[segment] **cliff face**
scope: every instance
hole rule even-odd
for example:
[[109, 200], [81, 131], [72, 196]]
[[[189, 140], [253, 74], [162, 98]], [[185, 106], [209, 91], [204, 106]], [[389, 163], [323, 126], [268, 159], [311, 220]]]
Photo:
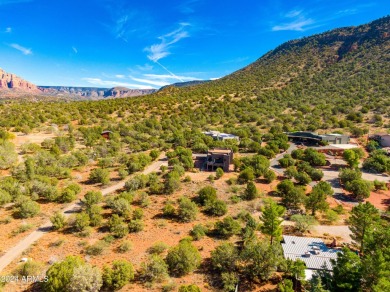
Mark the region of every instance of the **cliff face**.
[[106, 88], [82, 87], [51, 86], [39, 86], [38, 88], [42, 94], [46, 95], [59, 96], [67, 96], [74, 97], [82, 99], [99, 99], [112, 98], [129, 97], [145, 95], [150, 94], [156, 91], [155, 89], [131, 89], [123, 87], [115, 87], [110, 89]]
[[150, 94], [156, 91], [155, 89], [131, 89], [123, 87], [105, 88], [83, 87], [53, 86], [37, 86], [11, 73], [6, 72], [0, 68], [0, 98], [9, 97], [13, 97], [11, 98], [22, 96], [26, 94], [28, 95], [55, 96], [67, 98], [85, 99], [89, 99], [93, 100], [111, 98], [132, 97]]
[[29, 92], [35, 93], [39, 93], [40, 92], [36, 85], [24, 80], [17, 76], [6, 72], [0, 68], [0, 90], [8, 89], [12, 89]]

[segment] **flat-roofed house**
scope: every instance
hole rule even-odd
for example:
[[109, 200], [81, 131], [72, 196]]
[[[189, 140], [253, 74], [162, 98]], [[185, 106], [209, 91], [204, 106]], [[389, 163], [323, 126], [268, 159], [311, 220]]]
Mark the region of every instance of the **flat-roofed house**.
[[227, 140], [232, 139], [239, 141], [240, 140], [238, 136], [232, 134], [222, 133], [218, 131], [207, 131], [202, 133], [206, 135], [207, 136], [209, 136], [213, 138], [214, 140], [223, 141]]
[[211, 170], [212, 171], [218, 169], [216, 168], [221, 168], [226, 172], [230, 171], [229, 170], [230, 164], [232, 164], [233, 160], [233, 151], [230, 149], [210, 149], [207, 154], [206, 161], [206, 169], [207, 171]]
[[390, 147], [390, 134], [373, 134], [375, 135], [371, 135], [369, 138], [374, 140], [378, 142], [381, 147]]
[[304, 142], [318, 143], [322, 141], [331, 144], [348, 144], [350, 139], [349, 136], [340, 134], [318, 134], [313, 132], [303, 131], [299, 131], [295, 132], [289, 132], [285, 133], [288, 137], [290, 140]]
[[337, 254], [340, 250], [329, 248], [325, 244], [322, 239], [318, 238], [291, 236], [284, 235], [282, 243], [283, 252], [285, 259], [290, 259], [294, 261], [298, 260], [302, 260], [306, 266], [305, 275], [307, 280], [311, 279], [313, 274], [317, 271], [322, 270], [332, 271], [333, 269], [331, 262], [332, 259], [335, 260], [337, 259]]

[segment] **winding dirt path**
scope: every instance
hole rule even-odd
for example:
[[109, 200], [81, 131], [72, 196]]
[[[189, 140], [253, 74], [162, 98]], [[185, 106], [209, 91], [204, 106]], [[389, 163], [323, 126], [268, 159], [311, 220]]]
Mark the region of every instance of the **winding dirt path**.
[[[52, 227], [51, 221], [48, 221], [20, 241], [13, 247], [4, 253], [0, 258], [0, 272], [23, 253], [27, 249], [35, 242], [50, 231]], [[146, 174], [159, 170], [161, 165], [167, 165], [167, 158], [163, 152], [157, 160], [149, 166], [141, 173]], [[75, 202], [66, 207], [62, 211], [62, 213], [65, 217], [69, 217], [71, 214], [80, 210], [81, 206], [80, 202]], [[125, 180], [101, 190], [103, 196], [114, 192], [123, 188], [125, 184]]]

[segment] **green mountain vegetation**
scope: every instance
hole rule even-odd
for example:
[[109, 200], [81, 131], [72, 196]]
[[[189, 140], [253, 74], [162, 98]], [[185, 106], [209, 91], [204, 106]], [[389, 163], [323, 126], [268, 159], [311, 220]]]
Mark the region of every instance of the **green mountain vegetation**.
[[346, 132], [350, 131], [354, 134], [363, 134], [358, 128], [390, 126], [386, 115], [389, 111], [390, 75], [390, 17], [386, 17], [368, 24], [356, 27], [341, 28], [317, 35], [285, 43], [248, 66], [219, 80], [184, 88], [169, 87], [147, 97], [113, 100], [98, 102], [65, 102], [48, 104], [44, 102], [29, 103], [9, 102], [0, 104], [0, 125], [7, 128], [39, 127], [43, 123], [65, 124], [75, 120], [84, 125], [101, 124], [103, 128], [118, 128], [117, 118], [143, 133], [149, 133], [152, 128], [161, 127], [172, 133], [189, 129], [214, 128], [237, 134], [243, 138], [255, 136], [259, 129], [278, 127], [286, 131], [299, 130], [319, 130], [328, 131], [336, 129]]
[[[40, 291], [78, 291], [117, 290], [128, 284], [149, 287], [160, 285], [164, 292], [176, 289], [173, 279], [197, 272], [213, 290], [234, 291], [238, 282], [242, 291], [252, 291], [259, 285], [277, 283], [279, 291], [292, 291], [298, 281], [312, 291], [389, 291], [390, 230], [385, 211], [381, 213], [371, 203], [359, 204], [352, 209], [347, 223], [352, 233], [352, 251], [345, 247], [332, 264], [334, 274], [320, 273], [309, 282], [303, 282], [304, 266], [302, 262], [285, 260], [279, 242], [284, 231], [281, 217], [305, 209], [312, 216], [296, 214], [291, 218], [299, 232], [303, 232], [319, 220], [332, 223], [348, 216], [341, 205], [331, 209], [326, 199], [334, 193], [328, 182], [319, 182], [308, 195], [306, 185], [313, 181], [320, 181], [325, 174], [317, 167], [327, 165], [326, 156], [312, 149], [297, 149], [278, 161], [286, 169], [283, 181], [271, 170], [269, 159], [289, 147], [287, 136], [281, 132], [297, 130], [340, 131], [359, 136], [368, 131], [381, 131], [389, 127], [390, 16], [365, 25], [339, 29], [283, 44], [247, 67], [221, 79], [187, 87], [169, 86], [149, 96], [97, 101], [72, 101], [34, 98], [2, 100], [0, 104], [0, 168], [5, 175], [0, 178], [0, 206], [5, 206], [0, 224], [16, 226], [15, 222], [49, 217], [54, 227], [49, 236], [59, 239], [48, 246], [50, 254], [63, 244], [76, 254], [51, 265], [47, 270], [48, 282], [39, 285]], [[191, 181], [196, 174], [192, 152], [204, 152], [213, 147], [229, 147], [235, 151], [257, 153], [233, 158], [235, 172], [227, 174], [220, 170], [210, 177]], [[362, 179], [362, 173], [355, 168], [365, 153], [351, 150], [345, 152], [344, 158], [350, 167], [340, 172], [341, 183], [358, 201], [367, 198], [373, 186], [379, 190], [387, 190], [386, 185], [378, 181], [372, 184]], [[390, 172], [390, 159], [370, 141], [370, 157], [363, 163], [366, 168]], [[45, 132], [54, 134], [39, 143], [27, 142], [16, 148], [13, 140], [22, 139], [10, 132], [41, 135]], [[143, 251], [144, 261], [131, 263], [117, 255], [131, 252], [133, 240], [135, 249], [153, 244]], [[204, 130], [217, 130], [238, 135], [240, 140], [217, 141], [203, 134]], [[42, 272], [41, 263], [29, 260], [16, 271], [20, 275], [34, 275]], [[78, 212], [66, 218], [62, 213], [64, 205], [80, 199]], [[103, 196], [101, 187], [125, 180], [117, 193]], [[100, 256], [106, 265], [98, 268], [76, 255], [87, 255], [93, 260]], [[144, 169], [165, 155], [168, 165], [157, 164], [160, 168], [150, 173]], [[163, 242], [145, 241], [145, 234], [157, 236], [160, 241], [169, 237], [170, 247]], [[185, 282], [178, 291], [201, 291], [198, 286]], [[267, 194], [259, 191], [260, 185], [276, 181]], [[28, 230], [33, 225], [20, 225], [14, 232], [14, 236]], [[261, 216], [252, 217], [251, 212], [261, 209]], [[278, 202], [272, 201], [273, 196], [281, 198]], [[106, 129], [107, 138], [101, 136]]]

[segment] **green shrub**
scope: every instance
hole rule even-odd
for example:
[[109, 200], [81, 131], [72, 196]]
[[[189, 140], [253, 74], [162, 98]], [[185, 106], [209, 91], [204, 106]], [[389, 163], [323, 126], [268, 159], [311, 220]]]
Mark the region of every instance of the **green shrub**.
[[182, 241], [176, 246], [169, 250], [166, 258], [166, 262], [169, 268], [170, 274], [177, 276], [182, 276], [187, 274], [193, 271], [200, 265], [201, 261], [201, 257], [199, 252], [196, 247], [191, 244], [191, 242], [186, 240]]
[[127, 241], [124, 241], [118, 246], [117, 251], [120, 253], [125, 253], [131, 250], [133, 246], [133, 244], [129, 241], [125, 240]]
[[216, 222], [214, 227], [214, 231], [216, 235], [224, 238], [228, 238], [241, 232], [241, 227], [239, 223], [231, 217], [227, 215], [222, 221], [218, 221]]
[[23, 218], [28, 218], [36, 216], [40, 211], [40, 205], [37, 203], [29, 199], [27, 200], [26, 200], [21, 204], [17, 207], [17, 213], [18, 217]]
[[128, 228], [130, 232], [139, 232], [143, 230], [144, 228], [144, 224], [142, 220], [138, 219], [134, 219], [130, 221], [128, 225]]
[[147, 261], [142, 263], [141, 266], [139, 273], [139, 277], [143, 282], [152, 283], [161, 282], [168, 278], [168, 267], [164, 260], [158, 255], [156, 254], [152, 254], [147, 260]]
[[227, 212], [227, 206], [225, 202], [221, 200], [216, 200], [214, 201], [206, 201], [205, 210], [206, 213], [212, 216], [222, 216], [226, 214]]
[[110, 181], [109, 172], [107, 169], [97, 168], [95, 169], [94, 169], [90, 172], [89, 179], [92, 183], [102, 183], [100, 184], [105, 185], [109, 184]]
[[48, 281], [43, 283], [44, 291], [51, 292], [66, 291], [69, 284], [73, 275], [74, 269], [81, 266], [85, 263], [80, 257], [68, 256], [64, 261], [55, 263], [47, 270], [46, 274]]
[[93, 205], [98, 204], [102, 201], [103, 197], [102, 193], [99, 191], [88, 191], [85, 195], [83, 201], [87, 208], [89, 208]]
[[196, 224], [190, 232], [191, 237], [195, 240], [199, 240], [203, 238], [206, 234], [208, 231], [208, 229], [204, 226], [200, 224]]
[[203, 206], [205, 205], [206, 201], [210, 201], [208, 202], [215, 201], [217, 198], [216, 189], [211, 186], [205, 186], [207, 187], [203, 187], [198, 193], [198, 195], [197, 199], [200, 205], [201, 204]]
[[27, 262], [20, 264], [17, 268], [15, 272], [16, 275], [23, 277], [30, 277], [32, 276], [39, 277], [42, 273], [44, 266], [42, 263], [32, 260], [29, 259]]
[[271, 170], [267, 170], [264, 175], [264, 179], [268, 182], [266, 183], [270, 183], [274, 181], [277, 177], [275, 173]]
[[133, 212], [132, 217], [135, 221], [137, 219], [142, 219], [144, 215], [143, 214], [143, 210], [140, 208], [136, 208]]
[[231, 272], [235, 270], [239, 258], [239, 254], [238, 250], [234, 245], [233, 243], [224, 243], [220, 245], [217, 248], [211, 252], [211, 263], [212, 267], [220, 273], [225, 272]]
[[216, 179], [220, 179], [224, 174], [224, 173], [223, 169], [219, 168], [217, 168], [216, 173], [216, 177], [215, 175]]
[[129, 233], [129, 228], [127, 224], [125, 222], [124, 224], [123, 218], [119, 217], [117, 214], [113, 214], [115, 215], [112, 215], [108, 223], [108, 226], [111, 233], [116, 237], [121, 238], [125, 236]]
[[196, 219], [198, 212], [198, 208], [196, 204], [186, 197], [181, 197], [179, 200], [178, 217], [181, 221], [186, 222], [190, 222]]
[[0, 189], [0, 206], [2, 206], [6, 204], [11, 202], [12, 201], [12, 197], [7, 191]]
[[189, 285], [184, 285], [180, 286], [178, 292], [201, 292], [200, 288], [197, 286], [193, 284]]
[[86, 227], [90, 225], [90, 221], [89, 217], [87, 213], [83, 211], [83, 212], [80, 213], [76, 215], [74, 223], [74, 228], [78, 231], [83, 231]]
[[64, 215], [62, 213], [58, 212], [57, 211], [50, 219], [51, 222], [53, 226], [54, 231], [55, 230], [62, 229], [66, 224], [66, 219]]
[[93, 245], [87, 247], [85, 251], [85, 253], [89, 255], [93, 255], [94, 256], [103, 254], [104, 251], [107, 247], [107, 243], [103, 241], [99, 241]]
[[163, 242], [157, 242], [151, 246], [148, 250], [149, 253], [152, 254], [161, 254], [166, 250], [167, 250], [169, 246]]
[[115, 260], [112, 265], [112, 268], [105, 266], [103, 270], [103, 282], [105, 287], [111, 290], [116, 290], [120, 289], [129, 282], [134, 279], [134, 270], [133, 265], [129, 262], [125, 260]]
[[325, 217], [328, 223], [331, 224], [336, 223], [334, 222], [338, 221], [339, 217], [338, 213], [333, 210], [327, 210], [325, 214]]
[[252, 182], [248, 182], [247, 186], [242, 196], [244, 200], [252, 200], [259, 197], [259, 193], [254, 183]]
[[170, 203], [169, 203], [165, 204], [165, 205], [163, 209], [163, 215], [166, 217], [171, 217], [175, 216], [176, 210], [174, 206]]

